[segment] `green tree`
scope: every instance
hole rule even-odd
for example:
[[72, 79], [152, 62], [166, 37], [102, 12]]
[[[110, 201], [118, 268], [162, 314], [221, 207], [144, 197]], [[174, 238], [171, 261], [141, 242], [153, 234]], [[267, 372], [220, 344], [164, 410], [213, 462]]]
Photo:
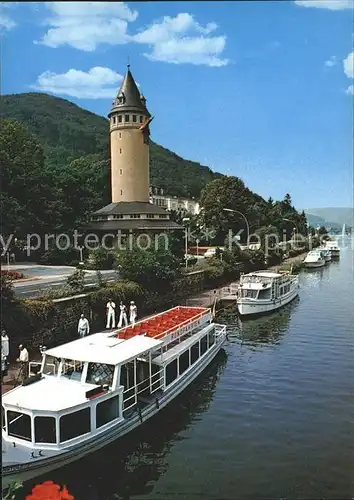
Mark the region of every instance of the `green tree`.
[[5, 235], [14, 234], [20, 238], [29, 233], [36, 232], [40, 234], [45, 233], [49, 226], [51, 217], [50, 202], [54, 202], [51, 187], [51, 179], [44, 170], [44, 152], [38, 140], [27, 130], [25, 126], [13, 120], [2, 120], [0, 135], [1, 192], [1, 211], [3, 215], [1, 232]]
[[116, 266], [121, 278], [138, 283], [147, 290], [160, 291], [167, 290], [170, 284], [178, 278], [181, 274], [181, 269], [180, 260], [167, 250], [142, 250], [135, 248], [131, 251], [121, 251], [117, 253], [116, 260]]

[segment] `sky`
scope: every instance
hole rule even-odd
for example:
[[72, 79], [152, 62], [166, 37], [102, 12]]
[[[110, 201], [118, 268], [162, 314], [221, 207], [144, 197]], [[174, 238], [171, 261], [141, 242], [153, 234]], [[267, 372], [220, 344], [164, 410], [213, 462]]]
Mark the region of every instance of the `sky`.
[[182, 2], [56, 2], [0, 3], [2, 94], [44, 92], [68, 99], [82, 107], [106, 117], [126, 71], [127, 62], [146, 99], [149, 111], [154, 115], [151, 130], [153, 140], [187, 159], [197, 161], [215, 171], [240, 177], [250, 189], [266, 198], [281, 199], [289, 192], [296, 208], [353, 206], [353, 61], [353, 0], [290, 0], [286, 1]]

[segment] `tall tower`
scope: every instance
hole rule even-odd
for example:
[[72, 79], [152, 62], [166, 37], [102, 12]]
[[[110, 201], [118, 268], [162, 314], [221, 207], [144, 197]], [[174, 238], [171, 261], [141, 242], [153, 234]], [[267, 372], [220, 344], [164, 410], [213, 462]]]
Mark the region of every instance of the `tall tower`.
[[120, 89], [109, 114], [110, 124], [111, 160], [111, 179], [112, 203], [125, 202], [149, 202], [149, 124], [152, 118], [146, 107], [146, 98], [141, 95], [128, 66], [128, 69]]

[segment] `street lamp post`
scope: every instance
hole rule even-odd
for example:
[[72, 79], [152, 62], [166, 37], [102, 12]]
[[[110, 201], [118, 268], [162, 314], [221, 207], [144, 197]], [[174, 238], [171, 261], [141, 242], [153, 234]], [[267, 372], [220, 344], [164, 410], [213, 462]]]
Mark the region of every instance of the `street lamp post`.
[[[186, 270], [188, 267], [188, 225], [186, 224], [185, 227], [185, 260]], [[182, 219], [183, 223], [184, 223], [188, 223], [190, 220], [190, 218], [184, 218]]]
[[80, 256], [80, 260], [79, 264], [82, 265], [84, 264], [83, 257], [83, 248], [81, 245], [79, 248]]
[[237, 213], [242, 216], [246, 224], [247, 230], [247, 236], [246, 245], [248, 248], [250, 232], [249, 224], [246, 217], [245, 216], [242, 212], [235, 210], [227, 208], [223, 208], [223, 211], [228, 212]]

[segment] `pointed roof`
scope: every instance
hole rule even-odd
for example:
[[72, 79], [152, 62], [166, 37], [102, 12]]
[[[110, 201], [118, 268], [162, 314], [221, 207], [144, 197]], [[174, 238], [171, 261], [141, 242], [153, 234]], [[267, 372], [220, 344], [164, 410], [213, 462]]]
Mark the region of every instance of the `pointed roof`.
[[124, 78], [123, 82], [111, 109], [110, 113], [118, 111], [130, 111], [143, 112], [149, 116], [151, 116], [146, 107], [146, 100], [144, 96], [140, 92], [130, 70], [130, 65], [128, 65], [127, 73]]

